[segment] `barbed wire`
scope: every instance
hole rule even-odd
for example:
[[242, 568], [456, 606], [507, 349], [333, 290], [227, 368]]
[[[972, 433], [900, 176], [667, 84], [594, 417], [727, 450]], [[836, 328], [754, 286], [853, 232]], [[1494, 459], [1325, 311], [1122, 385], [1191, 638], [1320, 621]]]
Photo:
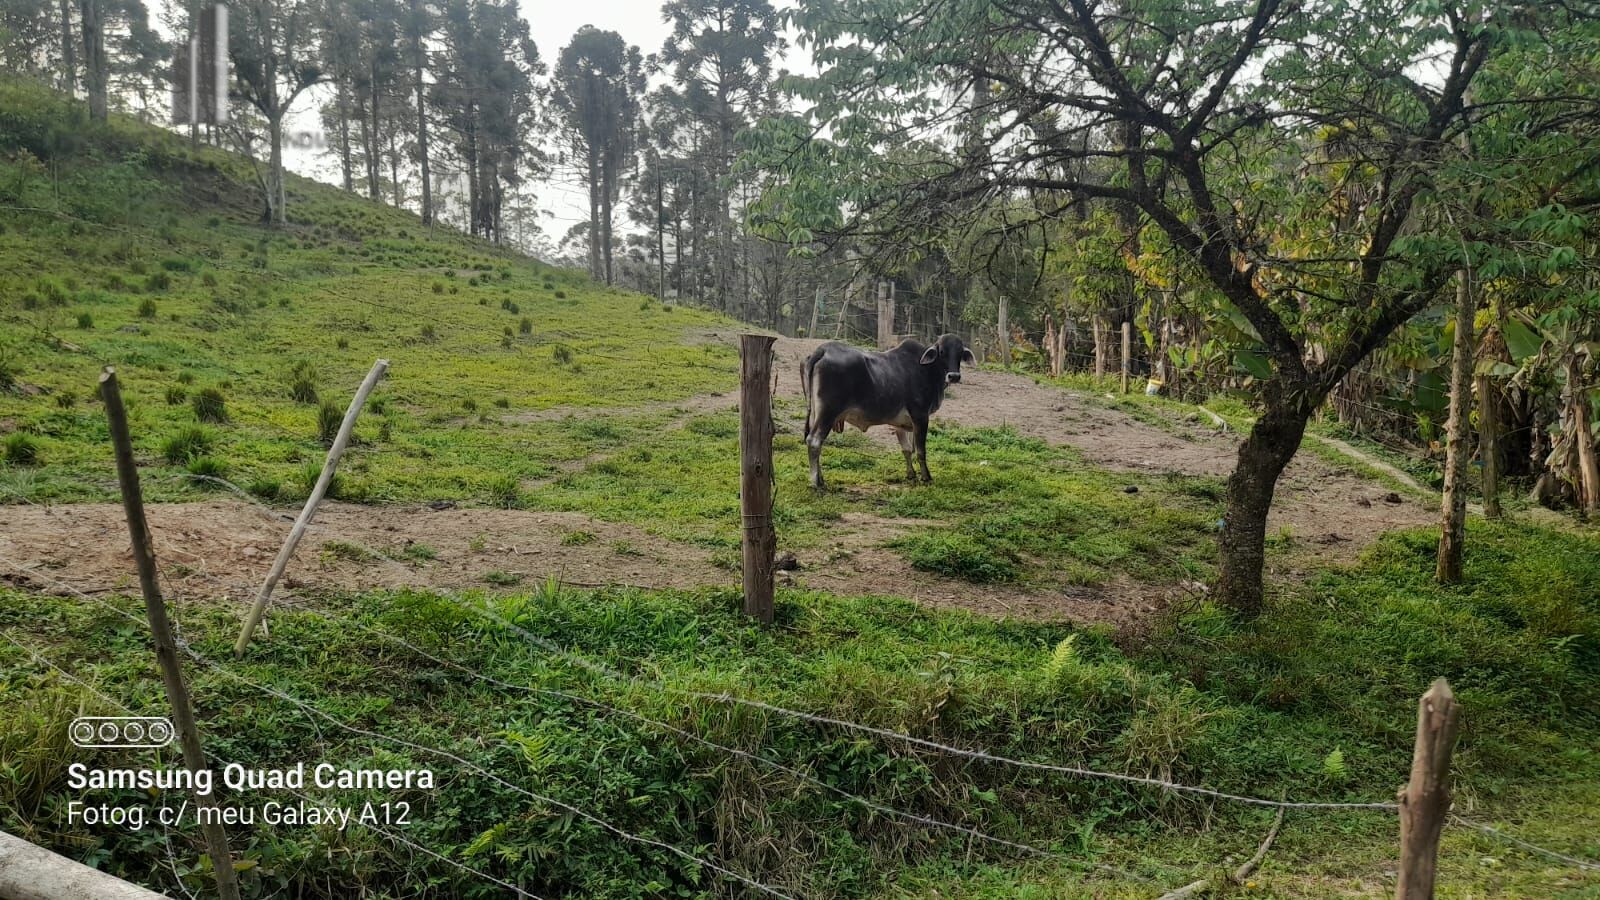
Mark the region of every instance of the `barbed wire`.
[[[383, 828], [370, 821], [360, 821], [362, 825], [392, 840], [424, 853], [469, 874], [485, 879], [513, 891], [519, 896], [539, 900], [544, 898], [431, 850]], [[33, 649], [16, 640], [4, 630], [0, 630], [0, 637], [26, 652], [38, 662], [54, 670], [63, 677], [85, 688], [111, 707], [129, 715], [138, 715], [131, 707], [109, 696], [89, 682], [69, 672]], [[169, 863], [179, 887], [190, 898], [194, 897], [185, 884], [178, 870], [170, 839], [172, 827], [156, 816], [156, 821], [162, 828]], [[285, 790], [308, 802], [317, 803], [312, 798], [286, 787]]]
[[820, 788], [873, 811], [928, 827], [951, 830], [973, 838], [1037, 856], [1057, 859], [1076, 866], [1086, 865], [1118, 876], [1147, 881], [1143, 877], [1098, 863], [1087, 864], [1067, 854], [993, 836], [973, 828], [898, 809], [839, 788], [805, 772], [759, 754], [718, 743], [686, 729], [590, 698], [560, 690], [511, 683], [475, 671], [452, 660], [439, 657], [397, 636], [369, 626], [352, 617], [333, 618], [306, 604], [283, 602], [287, 605], [342, 625], [351, 625], [364, 632], [397, 644], [437, 664], [460, 672], [474, 679], [502, 688], [565, 700], [633, 720], [649, 727], [662, 730], [711, 749], [766, 766], [804, 783]]
[[[448, 751], [352, 725], [287, 693], [251, 680], [210, 659], [193, 648], [186, 639], [175, 638], [176, 647], [196, 662], [223, 676], [290, 704], [303, 712], [320, 718], [343, 731], [446, 759], [509, 790], [581, 818], [623, 839], [672, 853], [690, 862], [738, 881], [751, 888], [782, 900], [796, 900], [774, 888], [665, 842], [635, 834], [577, 806], [524, 788], [465, 758]], [[43, 576], [46, 580], [76, 596], [101, 606], [133, 621], [143, 623], [138, 617], [55, 577]], [[37, 575], [34, 571], [20, 566], [8, 557], [0, 556], [0, 561], [24, 574]]]

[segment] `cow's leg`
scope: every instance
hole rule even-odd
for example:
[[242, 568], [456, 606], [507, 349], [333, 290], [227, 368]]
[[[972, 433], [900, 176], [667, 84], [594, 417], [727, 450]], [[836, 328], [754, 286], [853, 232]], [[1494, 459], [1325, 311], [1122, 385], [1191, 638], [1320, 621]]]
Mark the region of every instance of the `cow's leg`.
[[916, 445], [915, 435], [911, 429], [907, 428], [894, 427], [893, 429], [902, 451], [906, 466], [906, 482], [916, 482], [917, 474], [913, 461]]
[[821, 449], [840, 416], [838, 412], [826, 410], [817, 410], [811, 422], [811, 429], [806, 438], [810, 467], [810, 482], [812, 487], [819, 492], [827, 489], [820, 470]]
[[926, 418], [921, 418], [914, 421], [915, 435], [915, 447], [922, 474], [922, 480], [927, 483], [931, 483], [932, 478], [928, 468], [926, 456], [926, 444], [930, 421]]

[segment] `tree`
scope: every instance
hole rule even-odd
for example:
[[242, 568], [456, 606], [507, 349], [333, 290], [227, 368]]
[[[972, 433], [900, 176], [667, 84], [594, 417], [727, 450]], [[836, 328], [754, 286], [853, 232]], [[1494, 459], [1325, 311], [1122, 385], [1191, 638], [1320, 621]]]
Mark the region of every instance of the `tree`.
[[269, 168], [262, 185], [265, 203], [264, 221], [276, 227], [287, 223], [285, 178], [283, 159], [283, 122], [299, 94], [324, 80], [323, 70], [314, 57], [321, 31], [313, 0], [244, 0], [236, 5], [230, 18], [229, 49], [235, 77], [234, 93], [260, 114], [268, 126]]
[[785, 44], [777, 32], [777, 14], [768, 0], [672, 0], [663, 6], [663, 17], [674, 26], [662, 50], [662, 61], [669, 67], [684, 108], [714, 135], [711, 173], [716, 177], [717, 202], [715, 287], [718, 308], [729, 312], [730, 286], [733, 278], [734, 228], [730, 204], [734, 187], [730, 181], [735, 134], [744, 128], [767, 99], [773, 54], [782, 52]]
[[[1233, 352], [1257, 352], [1264, 364], [1253, 385], [1261, 413], [1241, 446], [1228, 486], [1216, 596], [1247, 617], [1262, 611], [1265, 523], [1279, 475], [1298, 449], [1309, 419], [1339, 381], [1436, 296], [1462, 262], [1460, 236], [1430, 209], [1480, 173], [1452, 163], [1456, 137], [1472, 123], [1494, 120], [1505, 108], [1463, 99], [1492, 56], [1574, 21], [1559, 5], [1444, 3], [1400, 8], [1376, 1], [1289, 3], [1278, 0], [1129, 0], [1104, 6], [1085, 0], [836, 1], [803, 6], [792, 15], [821, 67], [818, 77], [792, 80], [796, 95], [812, 104], [804, 117], [772, 120], [752, 143], [771, 171], [761, 213], [789, 230], [852, 230], [867, 220], [901, 230], [978, 214], [992, 197], [1030, 190], [1051, 191], [1059, 200], [1038, 214], [1051, 219], [1088, 197], [1128, 205], [1170, 245], [1186, 278], [1203, 282], [1218, 315], [1238, 316], [1247, 338]], [[980, 146], [911, 170], [886, 163], [885, 151], [950, 134], [981, 136]], [[1554, 98], [1522, 96], [1521, 102], [1554, 118], [1571, 112]], [[950, 102], [946, 84], [983, 88], [976, 103]], [[1418, 59], [1435, 60], [1429, 78], [1408, 74]], [[1330, 141], [1343, 150], [1337, 161], [1318, 151]]]
[[618, 34], [585, 26], [575, 34], [571, 43], [562, 50], [554, 75], [555, 86], [554, 103], [562, 118], [566, 140], [575, 157], [583, 159], [589, 194], [589, 259], [591, 276], [612, 283], [612, 207], [619, 195], [622, 173], [630, 166], [637, 144], [641, 97], [644, 91], [643, 60], [637, 47], [627, 46]]

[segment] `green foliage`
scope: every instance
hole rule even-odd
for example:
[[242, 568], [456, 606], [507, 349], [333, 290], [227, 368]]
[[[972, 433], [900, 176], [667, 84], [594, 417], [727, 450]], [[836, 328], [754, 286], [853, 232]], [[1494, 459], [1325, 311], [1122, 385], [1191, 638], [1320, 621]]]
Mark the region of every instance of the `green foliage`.
[[208, 429], [195, 425], [186, 425], [162, 443], [162, 455], [172, 465], [183, 465], [212, 452], [216, 445], [216, 435]]
[[317, 413], [317, 440], [324, 445], [332, 445], [343, 422], [344, 412], [335, 401], [325, 399], [320, 403]]
[[12, 465], [25, 466], [34, 466], [40, 462], [40, 446], [38, 440], [25, 432], [14, 432], [6, 437], [3, 446], [3, 454], [5, 462]]
[[225, 398], [221, 390], [216, 387], [207, 387], [194, 394], [191, 400], [191, 404], [196, 419], [202, 422], [219, 423], [224, 423], [228, 421]]

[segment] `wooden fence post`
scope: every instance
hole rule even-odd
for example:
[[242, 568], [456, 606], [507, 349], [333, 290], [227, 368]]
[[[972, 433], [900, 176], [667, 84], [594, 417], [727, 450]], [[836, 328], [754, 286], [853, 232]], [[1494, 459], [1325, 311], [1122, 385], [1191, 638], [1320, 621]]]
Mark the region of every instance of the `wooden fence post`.
[[1121, 392], [1126, 395], [1129, 391], [1131, 356], [1131, 333], [1132, 325], [1131, 320], [1124, 319], [1121, 329]]
[[[107, 414], [124, 508], [137, 570], [157, 658], [183, 754], [185, 767], [194, 772], [207, 767], [187, 687], [184, 680], [176, 642], [160, 591], [151, 538], [142, 503], [142, 496], [126, 414], [114, 368], [107, 366], [100, 379], [101, 394]], [[206, 814], [216, 806], [215, 794], [196, 794], [196, 802], [220, 897], [224, 900], [239, 900], [239, 889], [225, 833], [219, 820]]]
[[1417, 728], [1410, 780], [1398, 793], [1401, 847], [1396, 900], [1430, 900], [1434, 895], [1438, 842], [1451, 803], [1450, 764], [1459, 729], [1460, 708], [1447, 681], [1440, 677], [1419, 700]]
[[774, 565], [776, 537], [772, 519], [773, 493], [771, 390], [772, 347], [775, 339], [766, 335], [742, 334], [740, 338], [741, 369], [740, 426], [740, 455], [744, 612], [767, 625], [773, 621]]
[[388, 360], [378, 359], [360, 386], [345, 415], [340, 428], [331, 446], [318, 480], [271, 567], [242, 627], [234, 649], [236, 658], [242, 656], [264, 614], [273, 591], [331, 483], [338, 463], [351, 438], [355, 422], [368, 397], [388, 368]]

